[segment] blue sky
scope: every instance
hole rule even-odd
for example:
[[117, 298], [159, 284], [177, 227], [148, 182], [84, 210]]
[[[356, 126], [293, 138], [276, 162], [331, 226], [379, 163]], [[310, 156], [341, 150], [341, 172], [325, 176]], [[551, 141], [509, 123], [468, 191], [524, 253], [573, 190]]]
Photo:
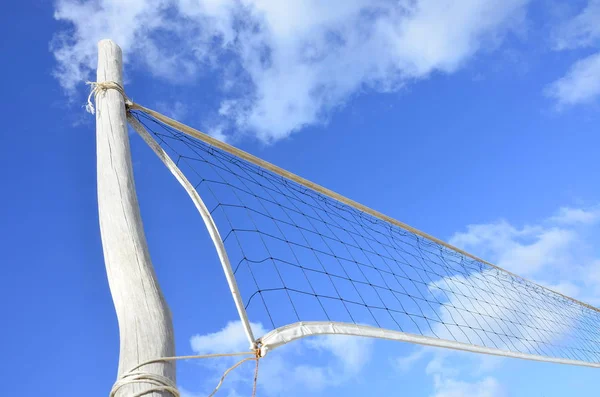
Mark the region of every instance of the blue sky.
[[[67, 396], [106, 396], [117, 372], [118, 330], [104, 270], [96, 207], [94, 122], [83, 108], [88, 89], [82, 82], [93, 78], [97, 40], [110, 37], [123, 47], [126, 58], [126, 91], [135, 101], [159, 110], [267, 160], [518, 273], [596, 305], [600, 304], [600, 190], [597, 161], [600, 82], [600, 2], [595, 0], [563, 2], [549, 0], [465, 1], [333, 2], [216, 1], [165, 1], [15, 2], [5, 5], [1, 18], [4, 88], [0, 94], [5, 126], [1, 134], [2, 214], [0, 225], [5, 273], [0, 290], [7, 325], [1, 329], [5, 359], [0, 366], [11, 382], [3, 388], [8, 395], [32, 396], [55, 391]], [[595, 370], [426, 350], [399, 343], [325, 339], [291, 345], [262, 366], [260, 392], [264, 395], [376, 395], [462, 397], [593, 395], [598, 381]], [[236, 315], [222, 273], [201, 221], [185, 194], [137, 136], [132, 135], [132, 149], [140, 204], [153, 261], [174, 316], [178, 354], [207, 351], [207, 342], [225, 341], [222, 349], [237, 348]], [[179, 383], [189, 396], [206, 395], [227, 363], [189, 363], [179, 365]], [[229, 380], [222, 395], [249, 396], [248, 367]]]

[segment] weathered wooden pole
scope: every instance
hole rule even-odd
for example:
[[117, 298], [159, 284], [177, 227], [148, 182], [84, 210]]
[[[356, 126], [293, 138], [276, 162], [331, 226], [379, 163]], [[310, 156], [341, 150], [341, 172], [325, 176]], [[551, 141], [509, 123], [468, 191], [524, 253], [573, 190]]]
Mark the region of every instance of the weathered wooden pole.
[[[133, 174], [124, 98], [118, 90], [109, 89], [96, 95], [97, 166], [98, 201], [100, 228], [107, 276], [118, 319], [120, 335], [120, 353], [118, 371], [119, 378], [128, 371], [147, 360], [175, 355], [173, 329], [170, 311], [161, 292], [153, 267], [148, 250], [139, 209]], [[97, 82], [116, 82], [122, 86], [122, 51], [112, 40], [103, 40], [98, 43], [98, 59]], [[164, 363], [160, 362], [141, 367], [140, 371], [164, 376], [175, 382], [175, 362]], [[148, 383], [135, 382], [122, 387], [116, 392], [116, 397], [127, 397], [155, 387]], [[149, 392], [147, 396], [172, 396], [167, 392]]]

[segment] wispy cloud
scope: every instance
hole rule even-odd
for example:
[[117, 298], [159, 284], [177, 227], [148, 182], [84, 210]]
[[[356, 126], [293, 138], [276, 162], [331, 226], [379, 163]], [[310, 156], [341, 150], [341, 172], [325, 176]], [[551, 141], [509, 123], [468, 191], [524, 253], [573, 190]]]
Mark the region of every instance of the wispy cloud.
[[211, 0], [154, 0], [125, 2], [118, 0], [94, 0], [83, 3], [75, 0], [58, 0], [55, 17], [70, 27], [55, 37], [52, 48], [58, 64], [55, 74], [65, 89], [72, 90], [95, 68], [96, 41], [103, 38], [112, 38], [123, 47], [128, 62], [136, 62], [157, 76], [177, 81], [191, 81], [198, 74], [201, 66], [220, 70], [223, 81], [223, 96], [218, 111], [223, 121], [223, 132], [249, 131], [265, 142], [281, 139], [309, 124], [322, 123], [330, 112], [359, 90], [394, 91], [411, 81], [426, 78], [435, 72], [453, 73], [479, 51], [493, 49], [510, 30], [520, 26], [528, 0], [464, 0], [460, 1], [418, 0], [387, 1], [383, 0], [319, 1]]
[[[193, 335], [190, 339], [190, 344], [193, 351], [197, 354], [230, 353], [250, 351], [250, 344], [246, 336], [242, 323], [240, 320], [228, 322], [226, 326], [220, 330], [213, 333]], [[267, 332], [260, 323], [250, 323], [253, 333], [257, 335], [263, 335]]]
[[[600, 300], [600, 285], [592, 278], [598, 258], [594, 246], [594, 242], [600, 232], [600, 211], [597, 205], [585, 208], [562, 207], [554, 214], [536, 224], [521, 226], [515, 226], [505, 221], [467, 226], [466, 231], [454, 234], [450, 240], [452, 244], [475, 253], [508, 270], [533, 279], [550, 287], [556, 287], [562, 291], [574, 293], [576, 297], [597, 304]], [[563, 280], [571, 280], [567, 283]]]
[[585, 208], [561, 207], [554, 216], [550, 217], [550, 221], [559, 224], [575, 225], [578, 224], [593, 224], [600, 220], [600, 206], [595, 206], [597, 207]]
[[[496, 357], [478, 355], [462, 352], [452, 351], [438, 348], [420, 347], [407, 356], [398, 358], [399, 362], [408, 361], [411, 367], [417, 367], [431, 377], [433, 385], [433, 392], [428, 396], [433, 397], [498, 397], [507, 396], [506, 391], [497, 379], [491, 375], [504, 359]], [[401, 372], [405, 372], [404, 368], [396, 366]]]
[[410, 371], [427, 353], [426, 348], [418, 348], [406, 356], [397, 357], [393, 361], [394, 366], [400, 371], [405, 372]]
[[155, 107], [159, 111], [164, 114], [173, 119], [180, 121], [187, 116], [189, 110], [188, 105], [180, 101], [169, 102], [163, 101], [157, 101]]
[[440, 376], [434, 376], [434, 387], [435, 391], [432, 395], [432, 397], [499, 397], [508, 395], [504, 391], [502, 387], [496, 379], [492, 377], [486, 377], [477, 381], [469, 382], [452, 378], [448, 378]]
[[[560, 107], [594, 102], [600, 95], [600, 51], [579, 59], [574, 63], [564, 76], [550, 84], [546, 90], [546, 94], [557, 102]], [[578, 14], [561, 25], [557, 28], [554, 37], [554, 43], [555, 49], [560, 51], [587, 48], [600, 48], [600, 40], [600, 0], [589, 0], [587, 4]]]
[[516, 227], [505, 221], [499, 221], [494, 223], [469, 225], [466, 231], [457, 233], [449, 240], [451, 244], [475, 253], [493, 262], [499, 266], [524, 276], [528, 276], [537, 272], [542, 268], [552, 265], [563, 265], [570, 262], [570, 253], [573, 245], [576, 241], [576, 236], [572, 230], [558, 227], [528, 226]]
[[595, 45], [600, 38], [600, 25], [598, 22], [600, 19], [600, 0], [589, 0], [586, 6], [578, 14], [561, 25], [557, 30], [554, 37], [555, 44], [555, 48], [559, 50], [570, 49], [591, 46]]
[[549, 85], [546, 91], [547, 95], [555, 99], [560, 106], [572, 105], [590, 103], [596, 100], [600, 95], [600, 52], [579, 60], [569, 70], [566, 75]]
[[600, 221], [600, 214], [596, 207], [586, 208], [562, 207], [553, 215], [533, 225], [515, 226], [503, 220], [486, 224], [467, 225], [466, 231], [456, 233], [450, 238], [450, 243], [475, 253], [497, 264], [502, 267], [521, 275], [534, 277], [554, 271], [562, 270], [567, 271], [575, 266], [585, 266], [594, 259], [589, 249], [591, 242], [587, 233], [588, 228], [597, 226]]

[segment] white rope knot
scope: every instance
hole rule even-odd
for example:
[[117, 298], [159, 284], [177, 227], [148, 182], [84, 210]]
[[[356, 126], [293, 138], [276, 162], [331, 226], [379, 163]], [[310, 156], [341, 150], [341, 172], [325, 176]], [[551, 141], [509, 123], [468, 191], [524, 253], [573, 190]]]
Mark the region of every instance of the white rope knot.
[[180, 397], [180, 394], [175, 384], [168, 378], [161, 375], [139, 371], [133, 371], [123, 375], [121, 378], [116, 381], [112, 388], [109, 397], [115, 397], [120, 388], [135, 383], [141, 383], [150, 384], [154, 386], [144, 391], [130, 396], [131, 397], [138, 397], [152, 393], [152, 392], [167, 391], [175, 397]]
[[252, 360], [256, 361], [253, 384], [252, 396], [255, 397], [258, 374], [258, 367], [259, 361], [262, 357], [260, 348], [256, 347], [249, 352], [213, 354], [186, 356], [165, 357], [151, 360], [139, 364], [124, 374], [116, 381], [111, 390], [109, 397], [115, 397], [117, 393], [122, 387], [136, 383], [149, 384], [153, 386], [146, 390], [126, 397], [140, 397], [155, 392], [169, 392], [174, 397], [180, 397], [180, 394], [175, 383], [170, 378], [161, 375], [138, 370], [145, 365], [162, 362], [167, 362], [188, 359], [201, 359], [217, 357], [226, 357], [250, 355], [251, 357], [244, 358], [225, 371], [216, 387], [209, 397], [214, 396], [220, 388], [228, 374], [243, 363]]
[[107, 90], [112, 89], [116, 90], [123, 96], [126, 106], [131, 106], [133, 103], [126, 95], [123, 87], [119, 84], [113, 81], [97, 82], [89, 82], [89, 81], [85, 83], [91, 86], [90, 93], [88, 97], [86, 107], [86, 111], [94, 115], [95, 111], [92, 101], [92, 96], [96, 102], [96, 96], [101, 93], [105, 93]]

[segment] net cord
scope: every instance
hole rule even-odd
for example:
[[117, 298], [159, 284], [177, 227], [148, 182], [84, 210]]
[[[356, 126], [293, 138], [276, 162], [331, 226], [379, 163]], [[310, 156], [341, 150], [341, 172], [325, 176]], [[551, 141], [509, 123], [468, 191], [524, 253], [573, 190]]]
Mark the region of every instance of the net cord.
[[250, 343], [250, 349], [256, 349], [256, 343], [241, 296], [224, 244], [214, 220], [205, 204], [197, 192], [189, 181], [165, 151], [146, 130], [137, 119], [128, 113], [126, 118], [133, 128], [149, 146], [179, 182], [188, 194], [191, 199], [194, 203], [204, 222], [216, 249], [220, 261], [237, 310], [241, 320], [246, 335]]

